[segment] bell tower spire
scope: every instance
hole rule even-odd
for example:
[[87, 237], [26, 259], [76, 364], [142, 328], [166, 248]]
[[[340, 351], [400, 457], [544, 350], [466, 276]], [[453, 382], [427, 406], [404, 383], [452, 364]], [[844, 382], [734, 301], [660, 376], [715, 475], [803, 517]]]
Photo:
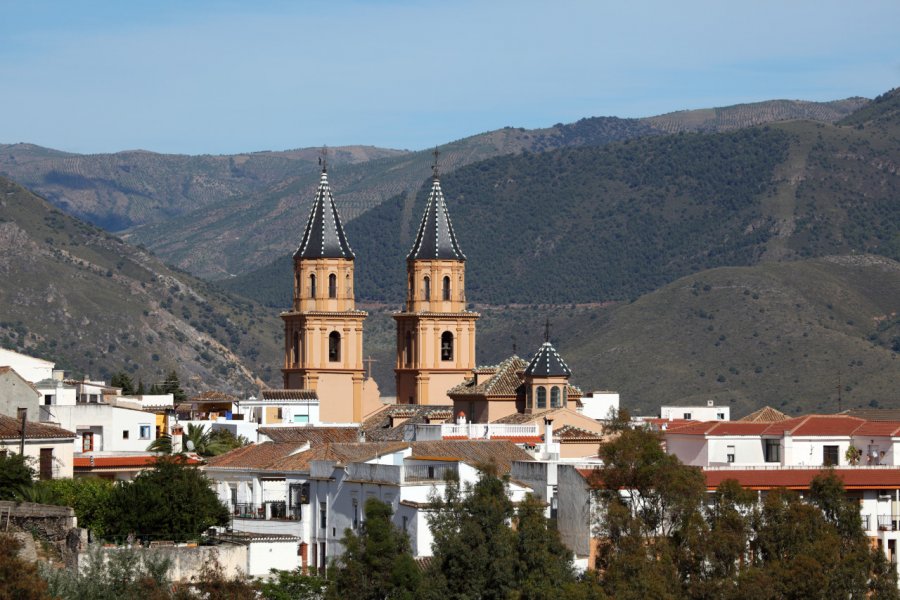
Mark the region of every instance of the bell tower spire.
[[320, 420], [328, 422], [360, 422], [363, 416], [363, 393], [364, 375], [362, 350], [363, 322], [368, 313], [355, 309], [354, 286], [354, 254], [346, 237], [328, 180], [327, 153], [324, 149], [319, 161], [322, 168], [317, 188], [300, 244], [293, 256], [293, 298], [291, 310], [281, 314], [285, 327], [284, 388], [289, 389], [310, 389], [317, 392], [320, 405]]
[[397, 358], [395, 367], [398, 403], [431, 404], [446, 404], [450, 402], [446, 394], [447, 390], [463, 381], [475, 365], [475, 323], [480, 314], [466, 310], [465, 281], [465, 257], [456, 238], [441, 187], [438, 164], [439, 152], [435, 149], [431, 187], [423, 216], [412, 248], [407, 257], [407, 295], [404, 311], [393, 315], [397, 325]]

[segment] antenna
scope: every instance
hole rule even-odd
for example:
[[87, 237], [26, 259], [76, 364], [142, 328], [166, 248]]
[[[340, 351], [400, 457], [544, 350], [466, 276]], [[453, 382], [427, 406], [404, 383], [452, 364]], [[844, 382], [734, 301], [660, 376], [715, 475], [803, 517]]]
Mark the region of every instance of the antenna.
[[545, 322], [544, 340], [546, 344], [550, 339], [550, 322], [548, 317]]
[[432, 165], [433, 177], [438, 179], [439, 175], [439, 165], [438, 161], [440, 153], [436, 146], [432, 153], [434, 160]]

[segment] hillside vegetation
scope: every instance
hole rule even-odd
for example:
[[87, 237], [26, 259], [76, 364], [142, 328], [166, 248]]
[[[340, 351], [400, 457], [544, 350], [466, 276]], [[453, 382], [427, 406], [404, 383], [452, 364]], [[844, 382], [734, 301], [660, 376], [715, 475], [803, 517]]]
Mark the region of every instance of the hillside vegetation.
[[[900, 260], [900, 176], [900, 128], [895, 121], [897, 94], [865, 110], [869, 120], [855, 125], [831, 125], [806, 121], [795, 121], [719, 134], [684, 134], [643, 138], [609, 145], [498, 157], [461, 168], [443, 177], [442, 184], [458, 237], [468, 258], [467, 287], [469, 300], [476, 303], [587, 303], [634, 298], [689, 273], [711, 268], [855, 252], [876, 253]], [[427, 188], [414, 195], [398, 195], [347, 224], [348, 235], [357, 255], [357, 293], [360, 297], [398, 305], [402, 299], [405, 257], [424, 205]], [[290, 294], [290, 259], [286, 256], [266, 268], [222, 283], [229, 289], [274, 306], [285, 306]]]
[[108, 379], [111, 373], [124, 370], [148, 384], [161, 381], [165, 373], [176, 369], [186, 389], [195, 390], [209, 388], [249, 392], [257, 388], [258, 375], [267, 376], [279, 365], [272, 360], [281, 353], [280, 324], [274, 311], [264, 309], [247, 300], [238, 300], [189, 275], [169, 269], [147, 253], [130, 246], [94, 226], [75, 220], [11, 181], [0, 177], [0, 346], [52, 360], [78, 377], [86, 375]]

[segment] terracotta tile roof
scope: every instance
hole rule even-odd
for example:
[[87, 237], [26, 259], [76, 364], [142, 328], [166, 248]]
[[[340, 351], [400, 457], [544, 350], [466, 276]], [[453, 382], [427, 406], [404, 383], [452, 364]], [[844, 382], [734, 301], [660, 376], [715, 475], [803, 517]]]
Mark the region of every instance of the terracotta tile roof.
[[669, 430], [694, 423], [696, 421], [681, 419], [668, 419], [653, 417], [643, 418], [643, 423], [651, 429], [656, 431], [663, 430]]
[[239, 400], [237, 397], [227, 393], [215, 390], [207, 390], [188, 399], [186, 404], [195, 403], [224, 403], [229, 402], [233, 403]]
[[291, 442], [287, 443], [268, 442], [260, 444], [251, 444], [208, 459], [207, 468], [252, 469], [270, 470], [272, 464], [288, 455], [305, 444], [301, 442]]
[[554, 439], [558, 439], [561, 443], [584, 442], [601, 442], [606, 438], [601, 434], [571, 425], [564, 425], [553, 432]]
[[482, 464], [494, 463], [501, 475], [510, 472], [512, 461], [533, 461], [532, 456], [514, 443], [504, 440], [478, 440], [452, 441], [425, 441], [412, 443], [412, 459], [457, 460], [476, 466]]
[[788, 415], [769, 406], [766, 406], [737, 420], [743, 422], [774, 422], [786, 420], [790, 418]]
[[900, 409], [873, 409], [851, 409], [839, 414], [864, 419], [868, 421], [900, 421]]
[[867, 421], [854, 432], [854, 435], [863, 436], [897, 436], [900, 432], [900, 421]]
[[[453, 407], [449, 405], [426, 405], [395, 404], [387, 406], [365, 419], [359, 428], [365, 435], [366, 441], [399, 441], [403, 439], [403, 425], [408, 424], [442, 423], [452, 421]], [[393, 419], [407, 419], [404, 423], [397, 426], [392, 426]]]
[[[34, 439], [75, 438], [76, 434], [57, 426], [29, 421], [26, 421], [25, 430], [25, 434], [26, 440]], [[0, 439], [20, 439], [22, 433], [21, 420], [5, 415], [0, 415]]]
[[[158, 455], [149, 454], [147, 455], [123, 456], [97, 456], [93, 455], [81, 456], [77, 456], [73, 458], [73, 467], [83, 469], [125, 468], [130, 467], [145, 467], [152, 466], [162, 457]], [[191, 465], [201, 464], [202, 460], [192, 457], [186, 457], [185, 462]]]
[[[730, 469], [726, 470], [704, 470], [708, 490], [714, 489], [725, 479], [736, 479], [743, 487], [756, 490], [763, 490], [781, 487], [796, 489], [808, 489], [813, 478], [824, 471], [820, 469]], [[878, 468], [870, 469], [857, 467], [834, 469], [834, 473], [842, 480], [846, 489], [880, 489], [900, 487], [900, 468]]]
[[447, 391], [448, 396], [506, 396], [515, 397], [519, 394], [522, 383], [522, 379], [519, 374], [527, 365], [526, 361], [517, 356], [513, 355], [502, 362], [492, 370], [494, 374], [490, 374], [491, 368], [483, 367], [475, 371], [486, 376], [477, 386], [474, 377], [468, 379]]
[[793, 436], [851, 436], [863, 427], [870, 428], [863, 419], [842, 415], [808, 415], [775, 422], [712, 421], [691, 423], [680, 427], [669, 427], [667, 434], [692, 435], [773, 435], [780, 436], [788, 433]]
[[274, 442], [308, 442], [312, 445], [316, 446], [327, 443], [346, 443], [358, 441], [359, 427], [325, 427], [303, 426], [290, 426], [288, 427], [262, 427], [258, 429], [259, 434], [266, 435]]
[[7, 366], [0, 366], [0, 374], [4, 374], [12, 370], [11, 367]]
[[301, 458], [307, 463], [313, 460], [331, 460], [341, 465], [345, 465], [352, 462], [364, 462], [380, 456], [403, 450], [411, 445], [407, 442], [391, 441], [387, 442], [373, 442], [357, 443], [329, 444], [308, 452], [310, 456]]
[[317, 391], [308, 389], [265, 389], [260, 391], [260, 400], [318, 400]]

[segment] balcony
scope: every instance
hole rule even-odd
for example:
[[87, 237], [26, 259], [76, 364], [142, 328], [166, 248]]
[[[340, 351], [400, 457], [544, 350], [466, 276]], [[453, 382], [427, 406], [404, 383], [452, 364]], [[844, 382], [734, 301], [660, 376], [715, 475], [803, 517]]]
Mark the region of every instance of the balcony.
[[877, 519], [878, 521], [878, 530], [883, 531], [898, 531], [898, 521], [900, 521], [900, 516], [884, 515], [878, 515]]
[[267, 520], [276, 520], [297, 521], [302, 519], [301, 505], [288, 505], [283, 501], [278, 502], [267, 502], [262, 504], [246, 503], [238, 503], [233, 505], [232, 516], [236, 519]]
[[451, 464], [417, 465], [408, 465], [404, 467], [404, 482], [409, 483], [440, 482], [446, 481], [448, 475], [452, 475], [458, 478], [458, 463], [449, 463]]

